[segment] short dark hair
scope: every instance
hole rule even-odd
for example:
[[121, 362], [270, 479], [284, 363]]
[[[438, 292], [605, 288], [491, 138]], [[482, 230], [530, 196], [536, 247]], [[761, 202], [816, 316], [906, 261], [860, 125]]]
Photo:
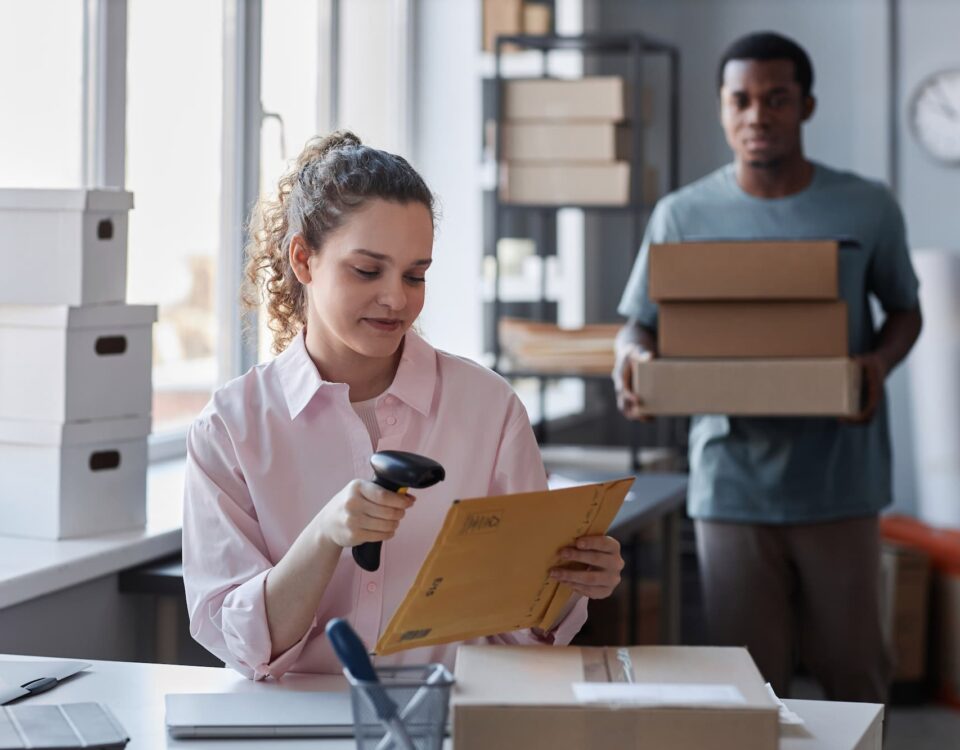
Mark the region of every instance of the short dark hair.
[[785, 59], [794, 63], [795, 81], [799, 84], [804, 98], [811, 94], [813, 82], [813, 69], [809, 56], [801, 46], [791, 39], [773, 32], [758, 32], [746, 35], [733, 42], [727, 49], [721, 58], [717, 73], [718, 90], [722, 89], [725, 65], [732, 60], [756, 60], [763, 61]]

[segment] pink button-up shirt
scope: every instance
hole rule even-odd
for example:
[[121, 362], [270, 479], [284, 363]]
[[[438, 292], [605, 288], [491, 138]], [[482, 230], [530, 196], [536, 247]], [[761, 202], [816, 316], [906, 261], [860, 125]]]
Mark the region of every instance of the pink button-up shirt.
[[[372, 573], [362, 570], [345, 548], [310, 627], [301, 640], [271, 661], [272, 646], [265, 610], [265, 578], [318, 511], [353, 478], [372, 478], [370, 435], [348, 401], [348, 385], [323, 381], [307, 351], [302, 333], [274, 361], [259, 365], [219, 390], [189, 430], [184, 502], [183, 564], [192, 637], [230, 666], [250, 678], [277, 677], [287, 671], [337, 673], [342, 669], [322, 632], [328, 619], [345, 616], [371, 649], [410, 587], [437, 534], [451, 502], [456, 499], [545, 489], [547, 477], [524, 407], [503, 378], [472, 362], [434, 349], [415, 333], [408, 331], [395, 381], [375, 402], [381, 438], [376, 448], [412, 451], [435, 459], [447, 469], [444, 482], [416, 492], [418, 500], [407, 512], [394, 537], [383, 544], [380, 569]], [[457, 643], [406, 651], [376, 660], [378, 664], [413, 664], [441, 661], [452, 667]], [[586, 620], [586, 600], [580, 600], [549, 637], [549, 643], [567, 644]], [[530, 631], [516, 631], [485, 640], [515, 644], [545, 642]]]

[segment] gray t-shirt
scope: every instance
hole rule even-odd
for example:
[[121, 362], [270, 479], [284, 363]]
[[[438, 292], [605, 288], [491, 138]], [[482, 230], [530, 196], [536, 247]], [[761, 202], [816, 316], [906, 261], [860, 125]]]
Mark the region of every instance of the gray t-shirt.
[[[840, 294], [847, 303], [850, 354], [864, 353], [874, 348], [876, 333], [868, 296], [874, 295], [886, 312], [917, 308], [917, 281], [909, 257], [902, 214], [893, 196], [881, 184], [816, 164], [812, 183], [800, 192], [783, 198], [763, 199], [748, 195], [737, 185], [732, 163], [660, 200], [653, 212], [642, 245], [618, 309], [620, 313], [650, 328], [657, 328], [657, 306], [647, 295], [648, 248], [651, 243], [733, 239], [832, 239], [853, 240], [841, 244], [839, 267]], [[890, 447], [885, 399], [871, 422], [865, 425], [844, 424], [833, 418], [743, 418], [708, 414], [692, 418], [689, 440], [690, 482], [688, 502], [690, 515], [697, 518], [773, 524], [823, 521], [874, 514], [891, 502]]]

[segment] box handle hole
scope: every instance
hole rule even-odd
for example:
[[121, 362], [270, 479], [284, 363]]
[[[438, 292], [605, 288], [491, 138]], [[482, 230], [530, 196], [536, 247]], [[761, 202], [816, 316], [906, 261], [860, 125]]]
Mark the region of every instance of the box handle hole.
[[92, 471], [100, 471], [116, 469], [120, 466], [121, 459], [119, 451], [112, 450], [100, 451], [92, 453], [89, 460], [89, 466]]
[[98, 222], [97, 229], [97, 238], [100, 240], [110, 240], [113, 236], [113, 222], [109, 219], [103, 219]]
[[98, 337], [95, 343], [95, 350], [98, 355], [117, 355], [125, 353], [127, 346], [127, 340], [125, 336], [106, 336], [102, 337]]

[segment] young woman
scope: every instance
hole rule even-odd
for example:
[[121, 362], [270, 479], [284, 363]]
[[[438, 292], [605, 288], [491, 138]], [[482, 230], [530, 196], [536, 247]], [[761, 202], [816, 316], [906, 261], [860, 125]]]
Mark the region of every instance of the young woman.
[[[193, 638], [233, 668], [251, 678], [278, 677], [287, 671], [340, 673], [340, 665], [323, 636], [323, 626], [332, 617], [347, 617], [366, 643], [371, 646], [409, 589], [453, 499], [546, 489], [545, 472], [523, 405], [502, 378], [472, 362], [435, 350], [410, 328], [421, 311], [434, 234], [433, 196], [415, 170], [401, 157], [364, 146], [352, 133], [340, 132], [310, 142], [279, 186], [278, 200], [261, 200], [253, 214], [244, 301], [256, 305], [265, 297], [277, 357], [220, 388], [189, 430], [182, 561]], [[505, 633], [487, 640], [500, 643], [568, 643], [586, 619], [586, 598], [607, 598], [618, 582], [623, 562], [615, 539], [585, 536], [559, 557], [588, 564], [588, 570], [552, 572], [578, 592], [552, 630]], [[373, 450], [400, 449], [431, 457], [446, 468], [446, 481], [413, 495], [391, 493], [372, 483], [369, 460]], [[402, 652], [379, 663], [453, 662], [457, 643]], [[350, 547], [372, 541], [383, 541], [381, 568], [369, 573], [353, 562]]]

